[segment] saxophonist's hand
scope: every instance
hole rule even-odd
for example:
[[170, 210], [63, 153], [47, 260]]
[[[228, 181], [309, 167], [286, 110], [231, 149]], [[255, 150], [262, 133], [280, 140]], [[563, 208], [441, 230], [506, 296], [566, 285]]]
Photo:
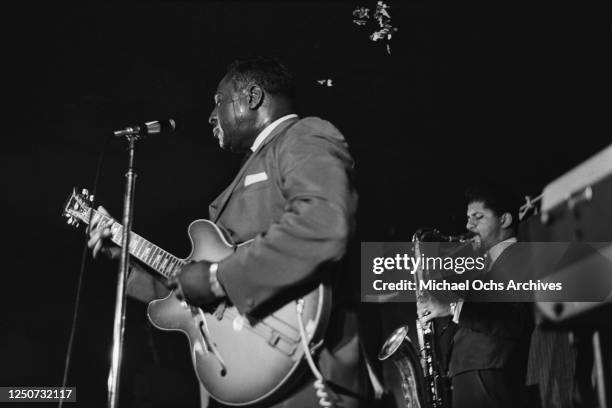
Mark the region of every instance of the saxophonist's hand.
[[452, 315], [450, 304], [443, 303], [431, 296], [426, 299], [417, 302], [417, 314], [421, 322], [421, 323], [425, 323], [435, 318]]

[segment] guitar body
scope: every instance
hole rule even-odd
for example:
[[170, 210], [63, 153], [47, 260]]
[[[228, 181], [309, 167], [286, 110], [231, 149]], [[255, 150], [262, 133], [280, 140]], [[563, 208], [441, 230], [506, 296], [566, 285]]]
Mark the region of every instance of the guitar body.
[[[178, 300], [172, 292], [168, 297], [150, 302], [148, 309], [149, 320], [158, 328], [164, 330], [182, 331], [189, 339], [191, 356], [197, 376], [212, 397], [224, 404], [232, 406], [243, 406], [270, 402], [279, 399], [287, 389], [299, 379], [304, 355], [299, 328], [296, 301], [291, 301], [260, 320], [250, 321], [239, 313], [237, 309], [223, 302], [215, 311], [209, 313]], [[234, 246], [226, 239], [218, 226], [207, 220], [196, 220], [189, 225], [188, 233], [193, 246], [189, 258], [180, 259], [158, 247], [137, 234], [130, 232], [129, 250], [131, 255], [167, 279], [173, 278], [177, 270], [187, 262], [205, 260], [211, 262], [218, 262], [234, 253]], [[303, 307], [302, 318], [309, 348], [323, 339], [331, 309], [331, 290], [321, 283], [317, 288], [302, 297]], [[65, 204], [63, 214], [71, 225], [77, 225], [81, 222], [88, 224], [94, 214], [110, 226], [112, 242], [121, 247], [123, 239], [122, 226], [110, 217], [91, 208], [93, 198], [85, 188], [80, 194], [75, 189]]]
[[[159, 329], [181, 331], [189, 338], [190, 350], [197, 377], [213, 398], [227, 405], [242, 406], [267, 402], [277, 398], [299, 378], [304, 352], [300, 342], [300, 335], [295, 301], [290, 302], [261, 320], [250, 322], [232, 306], [222, 307], [211, 313], [204, 312], [198, 308], [188, 306], [171, 293], [168, 297], [150, 302], [148, 309], [149, 320]], [[192, 253], [185, 261], [200, 261], [219, 262], [234, 252], [234, 248], [224, 237], [221, 230], [212, 222], [198, 219], [190, 224], [188, 231], [192, 244]], [[331, 293], [328, 287], [321, 285], [303, 297], [304, 305], [302, 320], [306, 329], [309, 345], [323, 338], [331, 308]]]

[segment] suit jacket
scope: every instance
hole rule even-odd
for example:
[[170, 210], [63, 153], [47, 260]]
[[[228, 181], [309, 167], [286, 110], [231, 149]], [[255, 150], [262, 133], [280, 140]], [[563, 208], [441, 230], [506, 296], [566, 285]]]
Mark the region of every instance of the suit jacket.
[[[210, 219], [225, 230], [231, 240], [237, 244], [253, 239], [251, 244], [238, 247], [233, 255], [220, 262], [217, 275], [231, 302], [245, 315], [255, 317], [311, 290], [321, 281], [327, 280], [344, 283], [336, 288], [346, 287], [347, 279], [359, 280], [357, 276], [343, 276], [342, 263], [353, 228], [357, 202], [357, 196], [352, 183], [353, 161], [344, 138], [332, 124], [319, 118], [310, 117], [302, 119], [289, 119], [278, 125], [244, 164], [233, 181], [209, 206]], [[365, 374], [362, 365], [355, 313], [350, 310], [349, 297], [343, 295], [341, 290], [333, 290], [334, 306], [323, 348], [319, 355], [319, 367], [325, 378], [347, 390], [359, 394], [363, 393]], [[130, 284], [144, 301], [149, 296], [161, 295], [159, 286], [143, 282], [150, 277], [137, 276]]]
[[345, 254], [354, 224], [357, 196], [352, 183], [353, 161], [344, 138], [332, 124], [318, 118], [311, 117], [302, 119], [289, 119], [279, 125], [242, 167], [232, 183], [209, 207], [210, 218], [227, 231], [234, 242], [239, 243], [254, 238], [251, 245], [238, 247], [234, 254], [219, 263], [218, 277], [230, 300], [243, 314], [256, 316], [270, 305], [274, 308], [290, 297], [301, 296], [322, 280], [331, 280], [339, 283], [345, 280], [343, 285], [334, 285], [334, 310], [319, 363], [323, 376], [337, 384], [356, 393], [363, 391], [356, 319], [340, 289], [352, 277], [342, 275], [339, 262]]
[[356, 195], [351, 183], [353, 162], [343, 137], [330, 123], [317, 118], [291, 119], [281, 123], [246, 162], [230, 185], [209, 207], [210, 219], [225, 229], [236, 244], [255, 238], [251, 245], [239, 247], [234, 255], [219, 263], [218, 277], [235, 306], [244, 314], [256, 314], [258, 308], [285, 291], [311, 280], [321, 280], [315, 275], [326, 263], [338, 261], [343, 257], [353, 225], [356, 206]]
[[[500, 369], [513, 370], [519, 378], [520, 382], [524, 380], [527, 360], [530, 335], [533, 327], [532, 303], [502, 302], [478, 302], [478, 293], [467, 295], [462, 309], [454, 338], [449, 368], [449, 375], [453, 376], [466, 371], [488, 369]], [[528, 263], [527, 250], [525, 246], [514, 244], [504, 250], [483, 279], [489, 280], [489, 276], [498, 282], [513, 277], [519, 281], [530, 273], [526, 270]]]

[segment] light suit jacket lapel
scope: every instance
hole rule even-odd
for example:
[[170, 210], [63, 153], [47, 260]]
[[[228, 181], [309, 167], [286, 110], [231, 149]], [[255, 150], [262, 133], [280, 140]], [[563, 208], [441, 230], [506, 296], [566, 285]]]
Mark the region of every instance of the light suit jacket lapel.
[[288, 129], [288, 127], [297, 122], [300, 118], [291, 118], [278, 125], [262, 143], [258, 148], [256, 152], [254, 152], [242, 166], [232, 182], [209, 206], [209, 216], [211, 221], [216, 222], [223, 211], [229, 199], [238, 185], [244, 174], [255, 157], [259, 155], [263, 148], [273, 140], [275, 136], [283, 132]]

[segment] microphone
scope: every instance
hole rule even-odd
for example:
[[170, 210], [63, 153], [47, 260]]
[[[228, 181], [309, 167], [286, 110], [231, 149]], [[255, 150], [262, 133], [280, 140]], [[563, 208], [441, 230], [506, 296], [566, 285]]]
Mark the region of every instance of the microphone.
[[176, 130], [176, 121], [173, 119], [166, 119], [168, 120], [154, 121], [146, 122], [146, 123], [134, 126], [124, 128], [113, 132], [115, 137], [132, 136], [139, 135], [137, 136], [145, 137], [151, 135], [162, 133], [170, 133]]

